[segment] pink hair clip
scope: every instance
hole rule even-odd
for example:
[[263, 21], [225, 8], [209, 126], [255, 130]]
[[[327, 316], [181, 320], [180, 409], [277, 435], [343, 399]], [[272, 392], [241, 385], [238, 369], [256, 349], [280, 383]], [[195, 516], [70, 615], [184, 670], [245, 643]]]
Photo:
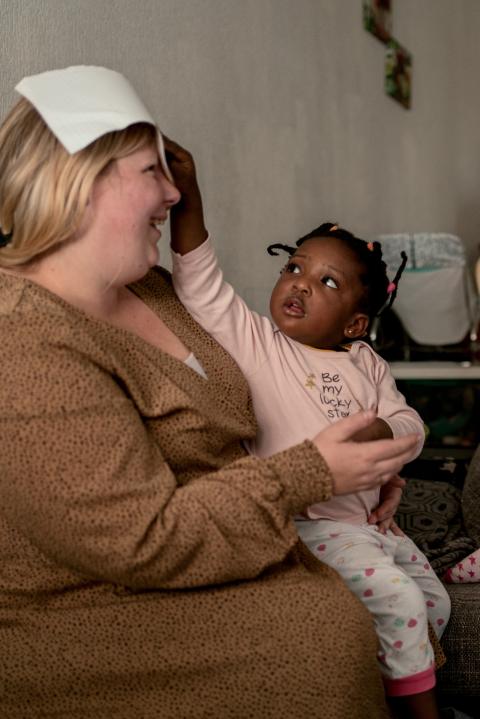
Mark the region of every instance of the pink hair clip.
[[396, 284], [394, 282], [390, 282], [387, 288], [387, 294], [391, 294], [396, 288]]
[[368, 242], [367, 244], [367, 248], [371, 251], [375, 250], [374, 249], [374, 243], [372, 242]]
[[329, 230], [329, 231], [333, 231], [338, 230], [338, 225], [334, 224]]

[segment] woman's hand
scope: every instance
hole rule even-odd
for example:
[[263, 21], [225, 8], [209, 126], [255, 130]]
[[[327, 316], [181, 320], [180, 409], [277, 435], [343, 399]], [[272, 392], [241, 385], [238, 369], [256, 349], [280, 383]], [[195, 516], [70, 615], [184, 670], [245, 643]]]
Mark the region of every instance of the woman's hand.
[[368, 523], [372, 525], [376, 524], [380, 533], [385, 534], [387, 530], [392, 531], [394, 535], [400, 536], [404, 535], [403, 531], [398, 527], [394, 519], [394, 516], [397, 510], [401, 500], [403, 488], [406, 484], [406, 481], [396, 474], [385, 484], [381, 488], [379, 505], [373, 510], [368, 519]]
[[333, 476], [333, 495], [341, 495], [374, 488], [385, 484], [396, 474], [411, 457], [413, 449], [424, 438], [414, 434], [396, 439], [383, 439], [365, 442], [352, 441], [352, 436], [373, 422], [375, 418], [375, 411], [369, 410], [364, 412], [360, 412], [337, 422], [321, 432], [312, 440], [327, 463]]
[[170, 210], [171, 224], [171, 245], [173, 250], [182, 255], [186, 254], [202, 244], [208, 235], [204, 222], [202, 199], [196, 175], [195, 165], [191, 154], [175, 142], [163, 135], [167, 161], [176, 186], [181, 194], [181, 200]]

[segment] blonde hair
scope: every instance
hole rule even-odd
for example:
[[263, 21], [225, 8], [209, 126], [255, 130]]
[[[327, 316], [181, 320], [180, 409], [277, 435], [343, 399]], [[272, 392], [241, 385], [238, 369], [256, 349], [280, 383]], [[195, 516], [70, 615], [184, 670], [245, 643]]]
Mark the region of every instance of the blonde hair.
[[123, 130], [107, 133], [79, 152], [70, 155], [53, 134], [35, 109], [26, 99], [22, 98], [12, 109], [0, 128], [0, 229], [5, 236], [12, 232], [12, 238], [8, 244], [0, 248], [0, 266], [11, 267], [26, 264], [70, 238], [79, 227], [95, 180], [114, 160], [121, 158], [148, 144], [156, 142], [156, 127], [147, 123], [138, 123]]

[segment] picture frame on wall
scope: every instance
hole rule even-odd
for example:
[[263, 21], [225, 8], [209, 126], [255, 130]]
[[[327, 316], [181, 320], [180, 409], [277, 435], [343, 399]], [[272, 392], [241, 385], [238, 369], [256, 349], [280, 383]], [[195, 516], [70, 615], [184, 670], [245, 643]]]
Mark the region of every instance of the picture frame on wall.
[[370, 32], [383, 42], [387, 42], [391, 38], [392, 30], [392, 0], [363, 0], [363, 20], [364, 28]]
[[412, 57], [411, 53], [392, 37], [387, 43], [385, 55], [385, 90], [387, 94], [407, 109], [411, 108], [412, 63]]

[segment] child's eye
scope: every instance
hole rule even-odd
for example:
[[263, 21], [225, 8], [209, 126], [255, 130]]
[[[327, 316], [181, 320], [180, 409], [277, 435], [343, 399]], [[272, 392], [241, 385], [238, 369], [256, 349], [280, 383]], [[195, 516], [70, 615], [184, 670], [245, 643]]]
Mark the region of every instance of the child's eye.
[[297, 263], [291, 262], [286, 265], [285, 270], [286, 272], [291, 273], [296, 273], [300, 272], [300, 267], [296, 264]]
[[334, 289], [338, 289], [338, 285], [336, 281], [331, 277], [329, 276], [325, 276], [322, 280], [322, 281], [326, 286]]
[[144, 172], [147, 173], [155, 173], [157, 169], [158, 165], [156, 164], [152, 164], [145, 168]]

